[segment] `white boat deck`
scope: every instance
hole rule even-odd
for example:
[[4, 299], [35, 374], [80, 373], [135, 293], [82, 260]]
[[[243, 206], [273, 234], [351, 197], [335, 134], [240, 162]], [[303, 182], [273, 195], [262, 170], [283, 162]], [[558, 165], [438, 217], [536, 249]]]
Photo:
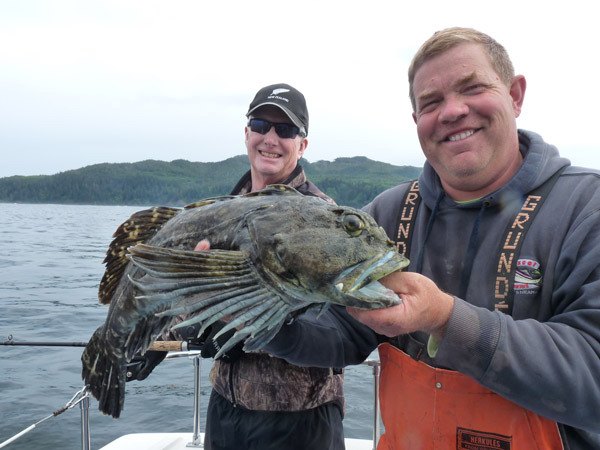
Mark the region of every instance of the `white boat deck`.
[[[187, 450], [191, 448], [204, 448], [200, 446], [187, 446], [193, 439], [193, 433], [135, 433], [122, 436], [103, 447], [99, 450]], [[370, 440], [345, 438], [346, 450], [373, 450], [373, 442]], [[203, 433], [201, 433], [200, 442], [204, 438]]]

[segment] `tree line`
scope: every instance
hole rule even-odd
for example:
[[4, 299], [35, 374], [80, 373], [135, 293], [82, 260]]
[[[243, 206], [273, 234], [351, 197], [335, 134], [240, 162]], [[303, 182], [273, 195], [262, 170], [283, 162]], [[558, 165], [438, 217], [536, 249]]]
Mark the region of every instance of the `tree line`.
[[[52, 175], [28, 176], [16, 176], [0, 178], [0, 202], [78, 204], [117, 205], [158, 205], [181, 206], [204, 198], [229, 194], [235, 183], [249, 168], [247, 155], [240, 155], [220, 162], [192, 162], [185, 160], [164, 161], [150, 160], [133, 163], [106, 163], [93, 165]], [[403, 181], [416, 178], [422, 169], [410, 166], [396, 166], [362, 157], [352, 157], [311, 163], [303, 159], [301, 163], [309, 179], [339, 204], [356, 207], [362, 207], [382, 191]]]

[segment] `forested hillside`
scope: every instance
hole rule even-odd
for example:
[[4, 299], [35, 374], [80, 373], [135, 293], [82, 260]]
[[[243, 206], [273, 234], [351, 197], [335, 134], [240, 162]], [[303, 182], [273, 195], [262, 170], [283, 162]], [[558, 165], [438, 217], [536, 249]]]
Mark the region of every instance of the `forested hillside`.
[[[163, 205], [180, 206], [202, 198], [228, 194], [235, 183], [249, 168], [247, 156], [241, 155], [223, 161], [206, 163], [177, 160], [169, 162], [150, 160], [133, 163], [103, 163], [52, 175], [36, 176], [16, 176], [0, 178], [0, 202], [82, 204], [133, 205]], [[339, 204], [358, 207], [363, 206], [381, 191], [404, 180], [416, 178], [422, 169], [409, 166], [398, 166], [370, 160], [364, 157], [339, 158], [332, 162], [322, 161], [311, 163], [303, 159], [301, 163], [310, 179]]]

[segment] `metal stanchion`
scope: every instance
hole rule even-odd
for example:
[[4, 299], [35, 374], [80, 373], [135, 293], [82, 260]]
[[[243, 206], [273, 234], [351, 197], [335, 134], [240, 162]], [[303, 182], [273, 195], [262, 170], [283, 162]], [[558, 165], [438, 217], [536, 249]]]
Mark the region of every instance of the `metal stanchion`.
[[86, 394], [80, 402], [81, 418], [81, 440], [82, 450], [91, 450], [91, 439], [89, 421], [89, 412], [90, 400], [89, 395]]
[[192, 442], [188, 443], [185, 447], [204, 448], [200, 433], [200, 406], [201, 384], [201, 375], [200, 371], [201, 365], [201, 355], [196, 355], [193, 360], [194, 364], [194, 412], [193, 437]]
[[379, 386], [380, 364], [380, 360], [372, 360], [370, 359], [363, 362], [363, 364], [369, 365], [373, 368], [374, 386], [373, 421], [373, 450], [376, 450], [380, 436], [380, 421], [379, 398]]
[[374, 387], [374, 413], [373, 436], [373, 450], [376, 450], [378, 443], [380, 435], [379, 405], [379, 384], [380, 366], [378, 362], [377, 364], [373, 365]]

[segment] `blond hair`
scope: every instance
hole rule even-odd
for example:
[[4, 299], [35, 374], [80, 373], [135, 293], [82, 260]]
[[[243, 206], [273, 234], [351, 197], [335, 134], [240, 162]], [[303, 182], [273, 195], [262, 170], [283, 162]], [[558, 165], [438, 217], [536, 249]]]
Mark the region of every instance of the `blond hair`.
[[419, 68], [428, 60], [445, 52], [460, 44], [467, 43], [474, 43], [480, 45], [487, 55], [493, 68], [507, 86], [509, 87], [514, 77], [514, 70], [513, 65], [507, 52], [504, 47], [491, 37], [483, 33], [471, 28], [452, 27], [438, 31], [431, 36], [428, 40], [423, 43], [413, 58], [408, 71], [409, 87], [409, 95], [414, 112], [416, 109], [416, 103], [413, 88], [414, 77]]

